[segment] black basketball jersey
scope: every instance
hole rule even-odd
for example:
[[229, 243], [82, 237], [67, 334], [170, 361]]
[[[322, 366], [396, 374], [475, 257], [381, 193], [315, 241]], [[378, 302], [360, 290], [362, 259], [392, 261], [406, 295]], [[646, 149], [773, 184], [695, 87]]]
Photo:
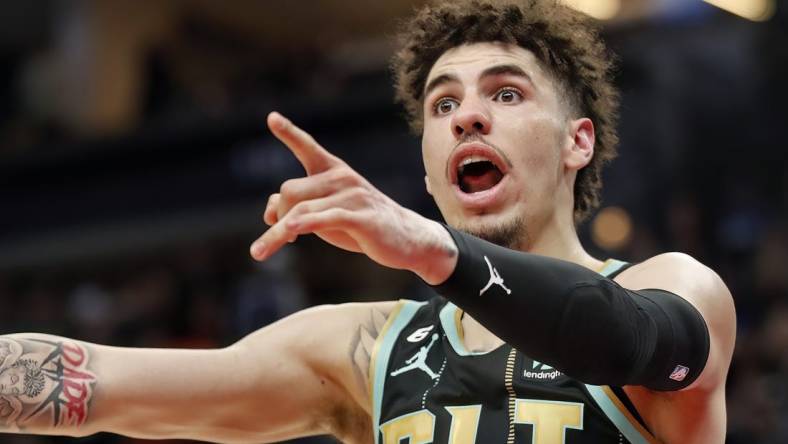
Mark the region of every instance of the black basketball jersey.
[[[461, 310], [443, 298], [437, 297], [428, 302], [401, 301], [389, 317], [374, 347], [370, 371], [375, 444], [489, 444], [526, 444], [657, 443], [622, 390], [616, 387], [588, 385], [567, 376], [546, 364], [530, 359], [507, 344], [489, 352], [476, 353], [465, 350], [461, 322]], [[600, 273], [611, 278], [624, 269], [627, 264], [609, 259]]]

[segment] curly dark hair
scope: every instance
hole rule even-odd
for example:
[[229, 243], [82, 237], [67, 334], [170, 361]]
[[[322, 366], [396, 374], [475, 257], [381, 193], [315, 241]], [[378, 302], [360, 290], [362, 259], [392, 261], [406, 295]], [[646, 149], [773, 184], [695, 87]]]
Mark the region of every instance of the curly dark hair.
[[574, 218], [576, 223], [583, 221], [599, 204], [599, 195], [602, 187], [601, 172], [603, 166], [615, 157], [618, 140], [616, 129], [618, 117], [618, 94], [611, 80], [613, 57], [608, 52], [591, 20], [585, 15], [554, 1], [527, 0], [516, 3], [508, 3], [473, 0], [461, 0], [426, 6], [419, 10], [412, 19], [404, 23], [399, 35], [401, 49], [395, 54], [391, 65], [395, 79], [396, 99], [405, 106], [411, 128], [417, 134], [423, 130], [423, 94], [428, 73], [438, 58], [449, 49], [465, 44], [484, 42], [499, 42], [515, 44], [532, 52], [539, 62], [555, 81], [572, 117], [589, 117], [595, 125], [596, 140], [595, 153], [590, 163], [578, 172], [574, 188]]

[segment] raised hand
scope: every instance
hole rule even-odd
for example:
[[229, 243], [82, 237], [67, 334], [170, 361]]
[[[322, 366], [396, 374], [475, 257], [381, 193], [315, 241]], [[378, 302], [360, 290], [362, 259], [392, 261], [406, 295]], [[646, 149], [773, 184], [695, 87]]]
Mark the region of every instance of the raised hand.
[[263, 261], [300, 234], [314, 233], [329, 243], [346, 250], [363, 253], [375, 261], [388, 267], [413, 271], [430, 284], [440, 283], [450, 275], [456, 263], [456, 248], [448, 232], [437, 223], [401, 206], [377, 189], [339, 158], [330, 153], [305, 132], [277, 113], [270, 113], [267, 123], [273, 134], [290, 149], [306, 170], [307, 176], [288, 180], [281, 185], [280, 192], [270, 195], [263, 219], [271, 227], [251, 245], [250, 251], [255, 260]]

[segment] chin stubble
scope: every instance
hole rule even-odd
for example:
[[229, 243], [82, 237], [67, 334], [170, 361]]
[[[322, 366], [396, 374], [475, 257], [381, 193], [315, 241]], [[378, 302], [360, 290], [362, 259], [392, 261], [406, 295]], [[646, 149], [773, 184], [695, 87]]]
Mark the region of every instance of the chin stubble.
[[528, 234], [525, 222], [522, 217], [518, 217], [512, 220], [498, 223], [492, 226], [470, 227], [460, 225], [456, 227], [459, 230], [497, 245], [507, 248], [518, 250], [522, 250], [528, 243]]

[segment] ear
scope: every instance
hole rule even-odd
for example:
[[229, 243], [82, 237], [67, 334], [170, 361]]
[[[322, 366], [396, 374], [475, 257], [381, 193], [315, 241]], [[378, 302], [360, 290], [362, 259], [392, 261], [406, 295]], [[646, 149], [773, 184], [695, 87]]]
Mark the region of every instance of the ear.
[[586, 166], [591, 160], [594, 154], [595, 134], [593, 122], [587, 118], [580, 118], [569, 123], [570, 134], [572, 137], [572, 143], [570, 148], [565, 157], [565, 167], [572, 170], [579, 170]]
[[428, 193], [428, 194], [432, 195], [431, 187], [430, 183], [429, 178], [426, 174], [424, 177], [424, 178], [426, 190]]

